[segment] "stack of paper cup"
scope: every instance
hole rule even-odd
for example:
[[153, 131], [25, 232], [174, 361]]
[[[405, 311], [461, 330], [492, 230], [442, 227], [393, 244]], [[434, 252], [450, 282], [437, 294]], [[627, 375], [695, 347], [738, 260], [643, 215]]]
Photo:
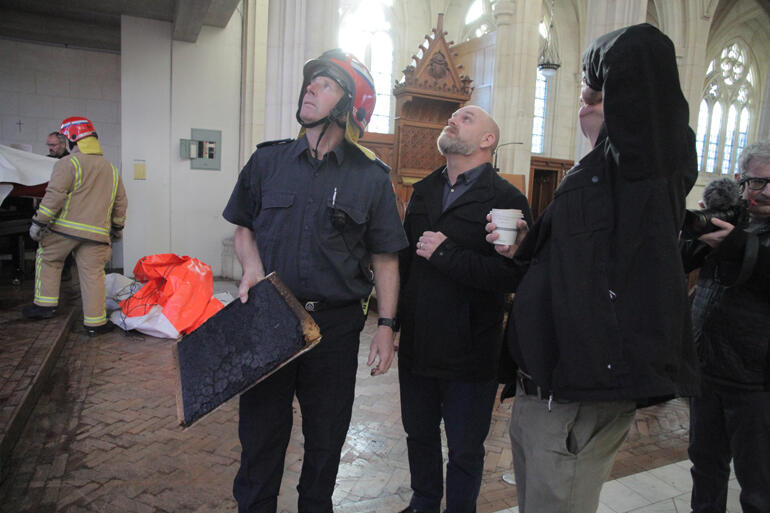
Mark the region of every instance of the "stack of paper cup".
[[515, 242], [517, 234], [517, 221], [524, 218], [521, 210], [517, 209], [491, 209], [491, 221], [497, 226], [493, 233], [497, 233], [500, 237], [493, 243], [500, 245], [511, 245]]

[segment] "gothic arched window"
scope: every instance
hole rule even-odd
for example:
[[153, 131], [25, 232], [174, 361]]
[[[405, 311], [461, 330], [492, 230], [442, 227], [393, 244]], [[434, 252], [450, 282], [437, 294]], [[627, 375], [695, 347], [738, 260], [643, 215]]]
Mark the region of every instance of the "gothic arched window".
[[[532, 132], [531, 153], [543, 153], [545, 149], [546, 117], [548, 98], [549, 86], [553, 79], [553, 71], [551, 71], [551, 76], [547, 76], [538, 68], [535, 92]], [[550, 23], [546, 23], [547, 20], [542, 20], [539, 25], [539, 33], [541, 37], [541, 49], [549, 35], [549, 31], [552, 27]], [[555, 38], [555, 33], [550, 35]]]
[[532, 133], [531, 153], [542, 153], [544, 150], [546, 119], [546, 105], [548, 94], [548, 85], [549, 79], [538, 69], [535, 93], [533, 122]]
[[393, 55], [393, 41], [391, 33], [391, 23], [387, 20], [392, 19], [392, 0], [340, 0], [340, 12], [344, 13], [339, 30], [339, 44], [342, 49], [353, 54], [368, 67], [372, 75], [376, 92], [376, 100], [375, 109], [368, 128], [371, 132], [392, 133], [391, 122]]
[[489, 0], [474, 0], [471, 4], [466, 14], [464, 25], [462, 41], [466, 41], [480, 37], [489, 32], [495, 30], [494, 18]]
[[699, 111], [696, 141], [699, 171], [710, 174], [732, 174], [738, 172], [738, 158], [747, 141], [749, 129], [752, 125], [752, 111], [754, 107], [755, 85], [755, 73], [751, 64], [748, 52], [744, 44], [736, 41], [723, 48], [719, 57], [712, 60], [707, 68], [704, 95], [699, 107]]

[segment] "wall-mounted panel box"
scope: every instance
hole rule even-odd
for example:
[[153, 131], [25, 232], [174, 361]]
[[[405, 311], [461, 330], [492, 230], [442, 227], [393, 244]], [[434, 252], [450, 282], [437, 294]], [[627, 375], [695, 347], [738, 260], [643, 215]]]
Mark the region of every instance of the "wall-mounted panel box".
[[180, 157], [190, 159], [190, 169], [221, 170], [221, 130], [193, 129], [191, 131], [191, 139], [180, 139]]

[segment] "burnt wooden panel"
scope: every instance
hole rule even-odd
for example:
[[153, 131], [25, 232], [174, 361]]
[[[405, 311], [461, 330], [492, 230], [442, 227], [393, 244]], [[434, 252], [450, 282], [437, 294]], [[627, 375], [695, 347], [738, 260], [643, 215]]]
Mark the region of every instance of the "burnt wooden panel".
[[301, 354], [315, 346], [321, 339], [318, 326], [275, 274], [271, 274], [249, 290], [249, 301], [244, 304], [237, 299], [221, 310], [200, 327], [172, 346], [177, 380], [177, 410], [179, 423], [186, 428], [233, 397], [244, 392]]

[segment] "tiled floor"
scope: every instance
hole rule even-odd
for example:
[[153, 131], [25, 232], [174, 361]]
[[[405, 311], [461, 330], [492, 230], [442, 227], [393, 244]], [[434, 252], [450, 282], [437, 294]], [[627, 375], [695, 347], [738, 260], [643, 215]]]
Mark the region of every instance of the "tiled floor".
[[[690, 466], [689, 461], [681, 461], [607, 482], [603, 486], [598, 513], [689, 513], [691, 482], [689, 470]], [[740, 489], [733, 474], [728, 485], [727, 513], [740, 513], [741, 509], [738, 498]], [[518, 513], [518, 507], [498, 511], [497, 513]]]
[[[10, 460], [11, 474], [0, 485], [0, 512], [94, 511], [201, 512], [235, 512], [230, 486], [238, 465], [237, 402], [231, 401], [189, 429], [181, 430], [177, 424], [169, 340], [115, 333], [92, 339], [85, 337], [75, 322], [49, 381]], [[384, 376], [371, 377], [365, 364], [369, 341], [377, 326], [371, 316], [362, 335], [359, 371], [353, 415], [333, 499], [336, 513], [385, 513], [403, 510], [411, 495], [404, 434], [399, 413], [398, 380], [395, 368]], [[603, 492], [600, 513], [688, 511], [689, 477], [686, 455], [688, 414], [685, 402], [675, 401], [640, 411]], [[516, 488], [500, 478], [513, 467], [507, 431], [511, 402], [496, 404], [486, 445], [487, 453], [477, 512], [516, 511]], [[301, 412], [296, 408], [295, 425], [287, 455], [279, 505], [280, 513], [296, 511], [296, 484], [302, 460]], [[6, 328], [17, 321], [22, 304], [0, 304]], [[24, 336], [35, 337], [51, 327], [45, 322], [32, 324]], [[738, 511], [736, 484], [731, 482], [730, 511]], [[7, 330], [0, 330], [0, 348], [8, 347]], [[232, 290], [232, 284], [218, 284], [215, 291]]]

